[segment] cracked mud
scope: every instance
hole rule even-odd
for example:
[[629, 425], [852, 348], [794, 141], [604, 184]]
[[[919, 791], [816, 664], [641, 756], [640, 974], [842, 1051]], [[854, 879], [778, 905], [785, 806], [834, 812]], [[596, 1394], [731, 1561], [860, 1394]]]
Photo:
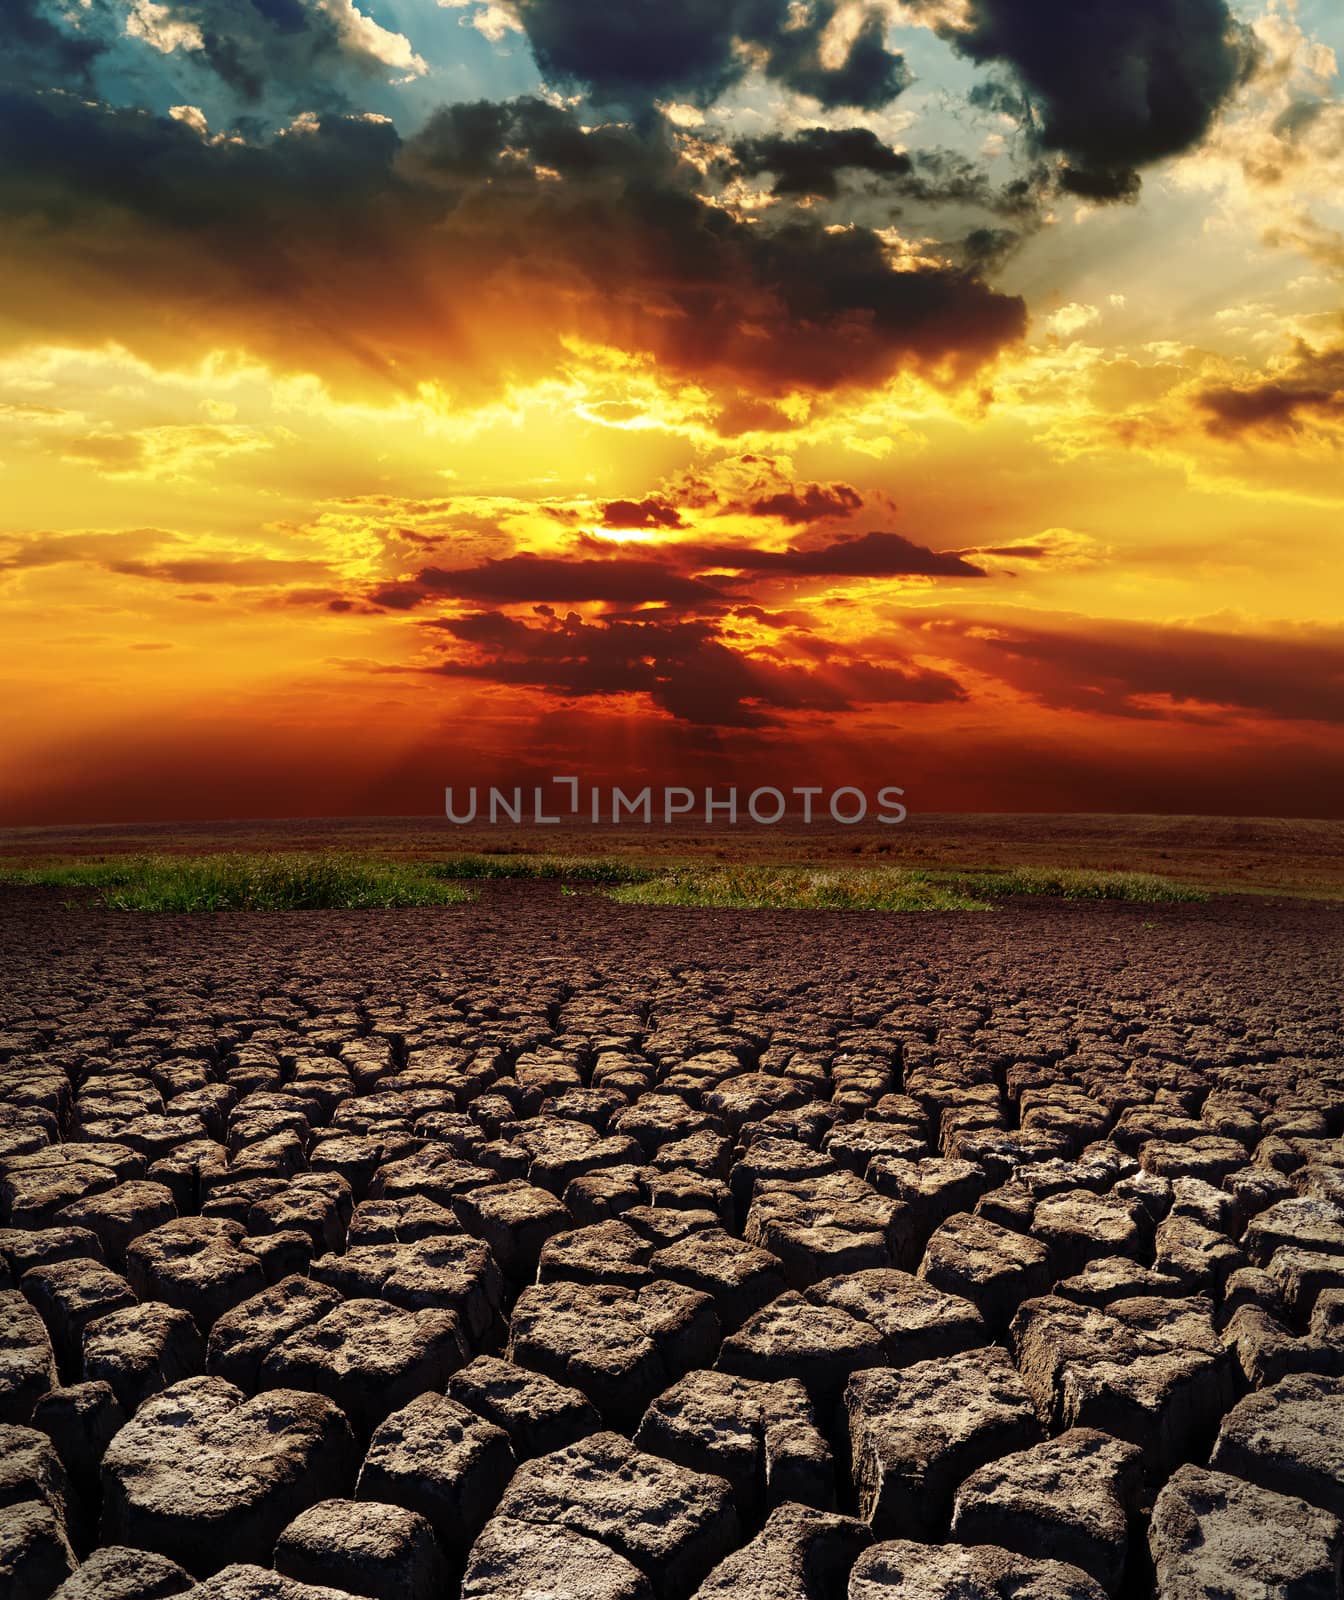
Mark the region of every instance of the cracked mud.
[[340, 1600], [1028, 1600], [1335, 1600], [1344, 1535], [1344, 1062], [1339, 908], [1231, 900], [1191, 906], [1011, 905], [988, 917], [648, 911], [526, 885], [451, 911], [160, 918], [71, 911], [37, 891], [7, 894], [0, 928], [0, 1591], [13, 1600]]

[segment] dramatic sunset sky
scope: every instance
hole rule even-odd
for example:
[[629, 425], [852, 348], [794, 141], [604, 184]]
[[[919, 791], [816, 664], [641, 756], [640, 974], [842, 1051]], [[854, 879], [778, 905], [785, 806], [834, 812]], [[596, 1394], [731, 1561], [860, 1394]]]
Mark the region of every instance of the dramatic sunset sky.
[[1344, 11], [1336, 0], [7, 0], [0, 12], [0, 822], [433, 812], [446, 785], [573, 772], [598, 780], [903, 783], [912, 809], [1119, 810], [1337, 815], [1344, 811]]

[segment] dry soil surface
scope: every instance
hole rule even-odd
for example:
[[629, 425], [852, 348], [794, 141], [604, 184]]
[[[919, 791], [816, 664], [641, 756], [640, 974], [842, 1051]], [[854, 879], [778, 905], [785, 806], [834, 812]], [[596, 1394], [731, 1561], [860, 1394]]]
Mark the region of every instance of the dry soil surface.
[[1020, 902], [987, 914], [653, 912], [538, 885], [504, 885], [464, 908], [411, 912], [140, 916], [62, 909], [58, 894], [8, 891], [0, 902], [0, 1591], [13, 1600], [333, 1600], [691, 1600], [1099, 1600], [1099, 1596], [1325, 1600], [1338, 1594], [1344, 1476], [1344, 1068], [1340, 1026], [1344, 910], [1324, 903], [1241, 900], [1157, 907]]

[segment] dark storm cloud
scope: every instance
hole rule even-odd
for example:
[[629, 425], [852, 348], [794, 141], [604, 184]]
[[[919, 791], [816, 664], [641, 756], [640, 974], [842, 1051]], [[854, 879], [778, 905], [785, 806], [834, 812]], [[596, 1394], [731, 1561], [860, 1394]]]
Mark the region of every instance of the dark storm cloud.
[[639, 694], [680, 721], [708, 727], [761, 727], [775, 725], [786, 712], [839, 712], [860, 704], [941, 703], [964, 699], [964, 690], [949, 676], [910, 665], [847, 660], [830, 663], [824, 671], [747, 655], [725, 643], [715, 624], [703, 621], [585, 621], [573, 613], [562, 618], [549, 614], [532, 623], [491, 611], [456, 619], [437, 619], [431, 626], [467, 648], [427, 670], [437, 675], [533, 688], [562, 697]]
[[666, 96], [708, 105], [745, 76], [753, 58], [759, 59], [768, 78], [831, 107], [877, 108], [892, 101], [911, 81], [903, 56], [887, 49], [881, 13], [873, 10], [864, 19], [842, 63], [827, 65], [822, 58], [822, 40], [840, 8], [838, 0], [813, 0], [801, 9], [784, 0], [624, 0], [620, 5], [594, 6], [591, 0], [518, 0], [516, 9], [543, 75], [553, 82], [586, 88], [596, 100], [639, 106]]
[[1006, 216], [1032, 216], [1040, 206], [1041, 192], [1048, 175], [1044, 166], [1036, 165], [1024, 175], [996, 187], [981, 167], [959, 152], [946, 149], [919, 149], [911, 153], [916, 171], [910, 178], [898, 184], [896, 191], [899, 198], [938, 206], [956, 204], [978, 207]]
[[888, 218], [912, 202], [928, 207], [965, 206], [1028, 219], [1037, 214], [1049, 171], [1040, 166], [1004, 185], [995, 185], [982, 167], [958, 152], [945, 149], [897, 150], [863, 127], [835, 130], [817, 127], [786, 135], [777, 134], [738, 140], [716, 166], [723, 179], [774, 176], [771, 192], [778, 197], [833, 201], [843, 196], [852, 202], [866, 197], [885, 204]]
[[[180, 41], [172, 52], [174, 70], [189, 79], [193, 75], [215, 79], [246, 103], [256, 105], [264, 95], [289, 108], [337, 108], [347, 103], [347, 89], [361, 78], [390, 76], [395, 71], [424, 70], [395, 34], [361, 31], [337, 10], [293, 0], [154, 0], [151, 25], [160, 37], [174, 35]], [[91, 66], [102, 57], [127, 68], [137, 53], [154, 47], [137, 39], [138, 18], [120, 0], [95, 0], [62, 8], [52, 0], [5, 0], [0, 9], [0, 78], [16, 82], [87, 87]], [[406, 59], [394, 67], [379, 49], [405, 51]]]
[[864, 501], [859, 491], [851, 485], [843, 483], [811, 483], [752, 499], [744, 508], [754, 515], [775, 517], [794, 524], [802, 524], [829, 518], [848, 517], [863, 507]]
[[449, 570], [437, 567], [424, 567], [411, 582], [384, 586], [370, 593], [371, 600], [400, 608], [429, 598], [487, 600], [503, 603], [552, 602], [560, 603], [611, 602], [716, 603], [723, 597], [714, 585], [681, 575], [659, 561], [621, 556], [603, 560], [570, 560], [521, 554], [502, 558], [489, 558], [476, 568]]
[[1065, 165], [1058, 174], [1061, 189], [1083, 198], [1103, 202], [1128, 202], [1137, 200], [1141, 190], [1141, 180], [1137, 172], [1126, 168], [1081, 168]]
[[[1224, 0], [1113, 0], [1104, 4], [1084, 4], [1077, 0], [968, 0], [967, 28], [945, 26], [941, 31], [959, 51], [979, 63], [1002, 62], [1013, 68], [1026, 93], [1028, 126], [1042, 147], [1068, 157], [1067, 187], [1096, 199], [1124, 199], [1130, 196], [1135, 169], [1193, 147], [1203, 137], [1220, 107], [1253, 67], [1256, 51], [1249, 31], [1234, 19]], [[997, 83], [980, 95], [997, 109], [1010, 109], [1012, 94]]]
[[[179, 329], [193, 318], [295, 359], [349, 360], [403, 388], [447, 368], [482, 389], [518, 365], [506, 345], [547, 370], [568, 327], [651, 351], [672, 369], [746, 385], [763, 394], [879, 382], [901, 368], [937, 366], [963, 377], [1025, 331], [1024, 303], [992, 289], [970, 269], [944, 265], [896, 272], [877, 233], [858, 225], [839, 230], [792, 210], [779, 225], [749, 224], [698, 197], [701, 175], [657, 132], [584, 127], [575, 115], [535, 100], [447, 108], [410, 142], [385, 123], [335, 116], [262, 145], [206, 142], [187, 126], [139, 112], [109, 110], [70, 95], [8, 95], [0, 103], [0, 218], [23, 222], [2, 246], [42, 274], [54, 326], [69, 327], [57, 288], [73, 279], [86, 314], [101, 292], [113, 320]], [[471, 316], [483, 292], [497, 296], [485, 339]]]
[[1274, 376], [1241, 384], [1207, 385], [1196, 394], [1197, 403], [1206, 415], [1206, 428], [1217, 435], [1233, 435], [1256, 432], [1291, 434], [1313, 424], [1338, 428], [1344, 425], [1344, 344], [1317, 349], [1299, 341], [1294, 361]]
[[[741, 371], [776, 389], [787, 373], [817, 388], [833, 388], [853, 377], [868, 381], [906, 361], [916, 365], [947, 358], [963, 369], [1020, 336], [1024, 328], [1022, 302], [992, 290], [968, 270], [940, 267], [905, 272], [893, 271], [883, 243], [871, 230], [855, 227], [836, 232], [799, 220], [770, 231], [750, 232], [734, 241], [734, 249], [744, 245], [744, 261], [766, 293], [760, 307], [765, 319], [749, 332], [740, 324], [732, 330], [726, 352]], [[702, 344], [704, 362], [712, 364], [714, 348], [709, 339]]]
[[914, 80], [901, 55], [886, 49], [886, 22], [880, 11], [871, 11], [863, 20], [842, 65], [830, 67], [823, 62], [820, 43], [840, 8], [836, 0], [811, 0], [806, 9], [807, 22], [793, 26], [793, 8], [789, 3], [752, 7], [761, 12], [774, 10], [775, 16], [763, 24], [761, 37], [755, 40], [767, 49], [765, 75], [798, 92], [816, 99], [823, 107], [877, 109], [890, 103]]
[[1015, 230], [998, 228], [977, 228], [968, 232], [953, 247], [957, 256], [968, 269], [981, 273], [996, 269], [1002, 265], [1024, 241], [1024, 233]]
[[[42, 0], [5, 0], [0, 7], [0, 82], [27, 83], [67, 82], [74, 84], [85, 84], [91, 67], [107, 46], [100, 27], [84, 26], [78, 32], [60, 25], [52, 8]], [[102, 4], [90, 8], [89, 23], [104, 20]]]
[[602, 510], [601, 526], [611, 529], [674, 529], [682, 526], [682, 518], [676, 507], [654, 495], [638, 501], [618, 500], [607, 503]]
[[310, 107], [343, 103], [344, 97], [331, 78], [346, 75], [389, 76], [389, 64], [362, 46], [357, 36], [340, 28], [332, 12], [294, 0], [163, 0], [166, 19], [191, 25], [200, 31], [201, 49], [187, 53], [190, 63], [210, 71], [246, 101], [257, 102], [270, 90]]
[[1045, 560], [1051, 552], [1044, 546], [1028, 544], [1015, 544], [1002, 546], [978, 547], [954, 553], [961, 555], [977, 555], [987, 557], [1003, 557], [1033, 560]]
[[185, 124], [145, 112], [92, 104], [63, 93], [26, 94], [14, 92], [0, 96], [0, 198], [7, 214], [74, 229], [101, 206], [113, 214], [89, 221], [98, 244], [116, 250], [133, 245], [138, 228], [159, 227], [173, 242], [209, 237], [237, 257], [229, 264], [242, 268], [304, 238], [332, 237], [379, 203], [410, 209], [411, 191], [397, 182], [392, 166], [401, 141], [389, 125], [356, 118], [332, 117], [310, 134], [284, 136], [262, 146], [230, 141], [209, 145]]
[[[422, 567], [413, 577], [389, 580], [346, 598], [350, 603], [401, 612], [448, 600], [487, 602], [502, 606], [532, 604], [545, 606], [592, 603], [618, 607], [666, 607], [669, 615], [706, 617], [737, 610], [757, 597], [750, 590], [777, 582], [802, 579], [983, 578], [987, 573], [960, 553], [933, 551], [893, 533], [874, 531], [813, 547], [771, 551], [746, 545], [679, 542], [660, 546], [655, 556], [614, 554], [609, 545], [598, 556], [541, 556], [526, 553], [489, 559], [471, 568]], [[605, 541], [584, 536], [579, 547], [586, 552], [602, 549]]]
[[1229, 715], [1260, 714], [1279, 720], [1344, 723], [1344, 632], [1319, 628], [1273, 637], [1182, 626], [1064, 616], [1046, 626], [1014, 619], [938, 618], [915, 626], [938, 638], [940, 652], [1000, 678], [1028, 696], [1055, 709], [1087, 711], [1128, 719], [1166, 721], [1181, 713], [1196, 721], [1223, 720]]
[[403, 164], [407, 171], [428, 179], [532, 183], [539, 168], [573, 182], [656, 184], [678, 182], [680, 162], [677, 152], [655, 129], [643, 134], [628, 124], [617, 122], [589, 125], [569, 110], [529, 95], [510, 100], [465, 102], [439, 107], [404, 149]]
[[681, 548], [700, 567], [720, 566], [738, 571], [806, 577], [852, 577], [881, 578], [905, 576], [985, 577], [983, 570], [955, 554], [935, 552], [891, 532], [874, 531], [835, 541], [819, 548], [772, 551], [742, 547], [700, 545]]
[[738, 604], [731, 607], [731, 618], [744, 619], [758, 622], [773, 629], [790, 629], [810, 632], [815, 620], [811, 613], [805, 610], [771, 610], [752, 604]]
[[867, 128], [835, 130], [814, 126], [790, 135], [772, 135], [740, 140], [732, 146], [731, 169], [747, 177], [767, 173], [774, 174], [774, 193], [834, 198], [839, 190], [839, 174], [849, 171], [905, 176], [914, 171], [910, 155], [893, 149]]
[[1029, 121], [1031, 114], [1029, 102], [1017, 88], [993, 76], [972, 86], [967, 95], [968, 103], [974, 107], [1021, 122]]

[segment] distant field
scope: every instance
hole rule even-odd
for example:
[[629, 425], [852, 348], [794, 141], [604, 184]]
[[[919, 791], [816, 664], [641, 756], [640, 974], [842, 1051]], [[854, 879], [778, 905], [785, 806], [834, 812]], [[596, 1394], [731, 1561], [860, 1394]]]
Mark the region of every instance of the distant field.
[[558, 860], [585, 862], [563, 868], [569, 879], [610, 885], [664, 867], [691, 868], [717, 862], [741, 867], [884, 868], [911, 870], [964, 881], [981, 871], [1013, 869], [1156, 877], [1203, 891], [1344, 899], [1344, 821], [1052, 814], [1006, 815], [914, 815], [897, 827], [812, 827], [664, 828], [454, 827], [439, 818], [293, 820], [0, 830], [0, 862], [54, 865], [118, 860], [128, 855], [191, 856], [227, 852], [251, 855], [330, 853], [445, 872], [453, 861], [471, 878], [559, 877]]

